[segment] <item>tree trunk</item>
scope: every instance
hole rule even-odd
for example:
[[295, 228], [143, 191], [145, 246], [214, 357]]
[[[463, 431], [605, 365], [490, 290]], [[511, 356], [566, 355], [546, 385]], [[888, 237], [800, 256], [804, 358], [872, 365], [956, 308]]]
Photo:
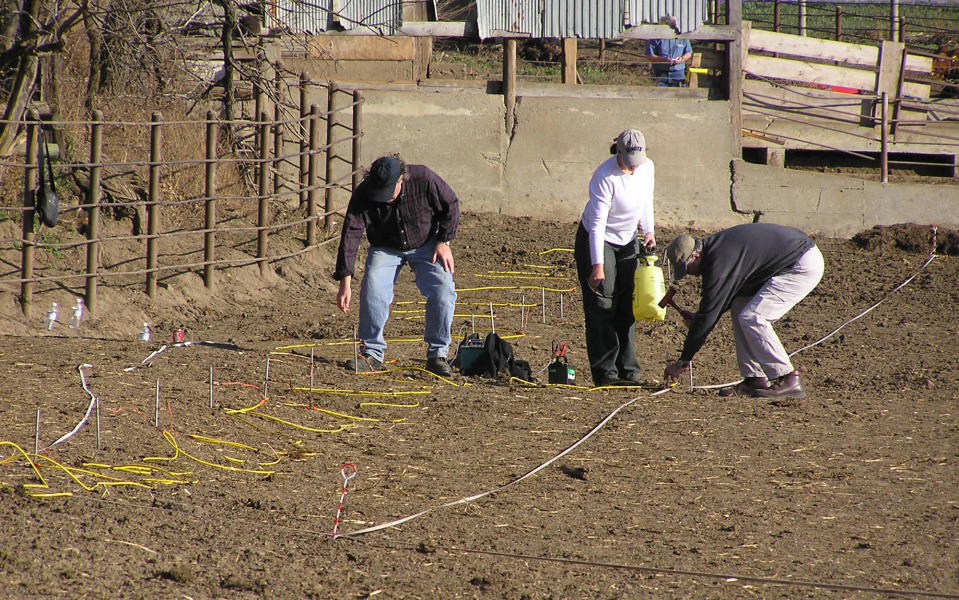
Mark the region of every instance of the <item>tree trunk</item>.
[[21, 57], [16, 79], [3, 115], [4, 123], [0, 123], [0, 156], [7, 156], [11, 154], [18, 131], [17, 124], [21, 119], [31, 98], [37, 74], [39, 61], [37, 55], [32, 53]]
[[89, 12], [85, 11], [84, 18], [84, 27], [87, 34], [89, 50], [88, 75], [84, 104], [86, 109], [91, 112], [98, 108], [97, 98], [100, 85], [102, 69], [101, 64], [102, 60], [103, 38], [99, 25]]
[[7, 156], [11, 154], [18, 131], [18, 124], [27, 108], [35, 86], [39, 62], [36, 43], [39, 21], [40, 0], [26, 0], [23, 6], [23, 11], [17, 27], [16, 40], [29, 40], [28, 45], [13, 49], [20, 55], [17, 59], [16, 76], [3, 112], [3, 121], [0, 125], [0, 156]]
[[[234, 117], [235, 101], [235, 86], [234, 82], [235, 72], [235, 67], [233, 53], [233, 34], [237, 26], [237, 18], [235, 4], [230, 0], [215, 0], [224, 9], [224, 16], [223, 29], [221, 35], [221, 44], [223, 52], [224, 61], [223, 65], [224, 71], [223, 85], [224, 89], [223, 101], [224, 105], [224, 118], [228, 121], [232, 121]], [[232, 127], [230, 127], [231, 135], [229, 139], [232, 139]]]

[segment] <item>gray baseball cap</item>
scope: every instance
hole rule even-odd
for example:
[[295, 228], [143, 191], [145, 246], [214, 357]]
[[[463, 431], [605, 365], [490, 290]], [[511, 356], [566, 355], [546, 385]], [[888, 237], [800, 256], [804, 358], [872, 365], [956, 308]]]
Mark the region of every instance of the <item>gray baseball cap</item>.
[[672, 266], [673, 272], [673, 280], [677, 281], [686, 275], [687, 269], [687, 263], [694, 252], [696, 248], [696, 239], [687, 233], [683, 233], [671, 241], [666, 250], [666, 256]]
[[622, 163], [629, 168], [634, 168], [645, 164], [647, 160], [646, 151], [647, 149], [644, 134], [636, 129], [627, 129], [620, 133], [615, 139], [616, 149]]

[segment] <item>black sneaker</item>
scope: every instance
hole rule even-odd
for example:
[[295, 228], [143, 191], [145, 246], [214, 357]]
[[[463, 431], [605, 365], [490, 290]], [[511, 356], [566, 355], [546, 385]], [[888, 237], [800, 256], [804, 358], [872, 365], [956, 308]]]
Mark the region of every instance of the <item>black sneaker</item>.
[[622, 381], [618, 377], [604, 376], [594, 377], [594, 388], [615, 386], [622, 385]]
[[348, 370], [356, 372], [379, 372], [385, 370], [381, 361], [365, 354], [361, 354], [356, 357], [349, 359], [345, 362], [345, 366]]
[[448, 377], [452, 375], [452, 371], [445, 357], [434, 357], [432, 358], [428, 358], [426, 364], [426, 369], [433, 374], [444, 377]]
[[631, 386], [642, 386], [646, 384], [646, 381], [641, 377], [640, 372], [637, 371], [628, 373], [624, 376], [620, 377], [620, 385]]

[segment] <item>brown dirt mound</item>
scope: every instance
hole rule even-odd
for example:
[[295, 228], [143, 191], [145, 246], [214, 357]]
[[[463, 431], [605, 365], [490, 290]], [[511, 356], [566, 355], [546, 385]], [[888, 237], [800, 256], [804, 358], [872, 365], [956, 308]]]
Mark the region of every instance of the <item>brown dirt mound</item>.
[[959, 255], [959, 234], [954, 230], [936, 228], [934, 233], [931, 226], [908, 223], [889, 226], [876, 226], [871, 229], [856, 234], [851, 240], [863, 249], [874, 251], [894, 248], [913, 253], [927, 253], [931, 251], [935, 239], [935, 250], [936, 254], [954, 256]]

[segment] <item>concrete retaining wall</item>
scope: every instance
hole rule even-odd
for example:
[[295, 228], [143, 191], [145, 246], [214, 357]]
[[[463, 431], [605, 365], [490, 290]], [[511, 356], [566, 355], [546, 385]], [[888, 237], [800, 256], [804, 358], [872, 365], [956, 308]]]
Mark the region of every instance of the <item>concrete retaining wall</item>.
[[[573, 221], [578, 219], [586, 199], [588, 181], [595, 167], [608, 157], [611, 139], [628, 126], [643, 130], [647, 138], [650, 158], [656, 163], [656, 224], [712, 230], [750, 221], [757, 212], [762, 220], [793, 225], [812, 233], [848, 237], [868, 227], [906, 222], [935, 222], [946, 227], [959, 227], [959, 185], [882, 185], [839, 176], [785, 170], [732, 160], [729, 103], [706, 99], [705, 91], [640, 88], [539, 87], [521, 88], [518, 93], [512, 135], [507, 134], [503, 97], [482, 87], [395, 85], [364, 85], [340, 82], [341, 87], [360, 89], [364, 95], [362, 165], [383, 154], [398, 151], [407, 162], [426, 164], [447, 180], [460, 197], [464, 210]], [[335, 205], [344, 207], [348, 197], [341, 192]]]

